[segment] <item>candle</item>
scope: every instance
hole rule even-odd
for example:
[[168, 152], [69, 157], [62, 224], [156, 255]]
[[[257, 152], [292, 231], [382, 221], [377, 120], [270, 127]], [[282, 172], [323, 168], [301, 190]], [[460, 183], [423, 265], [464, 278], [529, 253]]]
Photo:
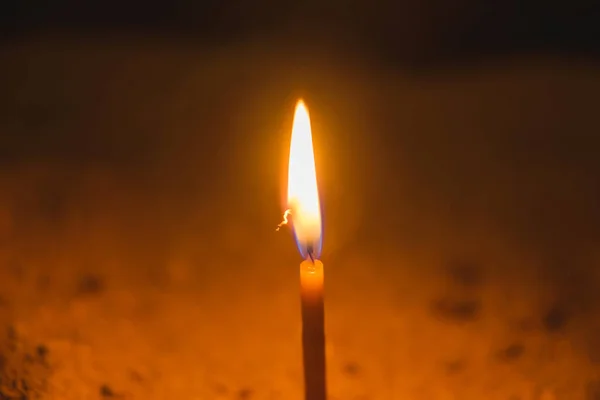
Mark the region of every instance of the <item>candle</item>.
[[324, 277], [323, 264], [318, 258], [321, 252], [322, 240], [322, 223], [309, 114], [304, 102], [300, 100], [296, 106], [292, 131], [288, 171], [288, 184], [287, 209], [284, 214], [284, 219], [278, 228], [287, 223], [290, 216], [298, 249], [305, 260], [300, 265], [301, 316], [302, 320], [302, 345], [305, 391], [305, 400], [326, 400], [326, 374], [323, 288], [324, 290]]
[[300, 269], [301, 296], [302, 334], [303, 364], [304, 368], [305, 400], [326, 400], [326, 373], [324, 319], [323, 284], [323, 263], [318, 260], [309, 260], [301, 262]]

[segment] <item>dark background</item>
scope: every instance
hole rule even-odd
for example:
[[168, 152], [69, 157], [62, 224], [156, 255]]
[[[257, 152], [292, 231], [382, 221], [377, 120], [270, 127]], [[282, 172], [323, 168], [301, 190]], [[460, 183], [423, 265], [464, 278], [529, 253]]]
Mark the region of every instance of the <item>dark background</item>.
[[460, 62], [507, 53], [548, 52], [594, 57], [598, 55], [599, 5], [593, 0], [560, 1], [514, 0], [500, 2], [467, 0], [453, 1], [336, 1], [324, 2], [311, 0], [306, 2], [265, 0], [257, 1], [178, 1], [169, 2], [147, 1], [100, 1], [13, 2], [3, 5], [1, 19], [3, 29], [9, 35], [32, 34], [42, 31], [85, 32], [127, 31], [139, 34], [166, 35], [180, 35], [210, 43], [221, 43], [234, 41], [251, 36], [283, 37], [290, 43], [330, 38], [336, 38], [350, 47], [368, 50], [383, 58], [402, 63], [439, 62]]

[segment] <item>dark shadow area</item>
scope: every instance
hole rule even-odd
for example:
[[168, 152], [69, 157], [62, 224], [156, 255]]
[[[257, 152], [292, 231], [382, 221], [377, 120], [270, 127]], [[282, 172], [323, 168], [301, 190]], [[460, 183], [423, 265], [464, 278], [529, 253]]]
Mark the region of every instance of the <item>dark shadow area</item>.
[[101, 35], [108, 32], [160, 37], [169, 36], [205, 44], [226, 44], [254, 37], [278, 37], [286, 47], [325, 41], [403, 66], [435, 68], [439, 64], [460, 64], [518, 54], [548, 54], [597, 59], [600, 47], [596, 38], [600, 36], [600, 6], [593, 0], [560, 1], [514, 0], [500, 2], [464, 0], [455, 1], [441, 0], [430, 2], [357, 1], [347, 2], [337, 1], [323, 2], [312, 0], [306, 2], [261, 0], [249, 2], [237, 1], [200, 1], [145, 2], [138, 0], [81, 2], [62, 0], [55, 2], [12, 2], [5, 6], [0, 18], [5, 40], [20, 35], [42, 34], [46, 32]]

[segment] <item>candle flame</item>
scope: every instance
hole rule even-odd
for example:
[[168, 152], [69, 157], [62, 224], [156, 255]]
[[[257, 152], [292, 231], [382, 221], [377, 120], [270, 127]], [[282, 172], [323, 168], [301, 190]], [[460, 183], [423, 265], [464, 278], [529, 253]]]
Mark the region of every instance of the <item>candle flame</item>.
[[303, 257], [317, 257], [321, 254], [322, 238], [322, 225], [320, 204], [317, 181], [310, 120], [308, 110], [303, 101], [299, 100], [296, 106], [292, 131], [288, 171], [288, 183], [287, 210], [284, 216], [284, 224], [291, 213], [293, 224], [293, 228], [298, 248]]

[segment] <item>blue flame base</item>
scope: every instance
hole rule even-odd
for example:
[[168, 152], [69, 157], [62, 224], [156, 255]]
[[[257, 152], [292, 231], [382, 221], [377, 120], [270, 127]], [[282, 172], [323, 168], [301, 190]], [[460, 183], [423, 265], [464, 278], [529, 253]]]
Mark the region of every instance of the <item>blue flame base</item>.
[[294, 233], [295, 242], [296, 240], [297, 247], [301, 255], [304, 259], [311, 258], [317, 259], [321, 256], [322, 248], [322, 240], [320, 239], [313, 241], [306, 242], [306, 241], [302, 242], [298, 240], [297, 236]]

